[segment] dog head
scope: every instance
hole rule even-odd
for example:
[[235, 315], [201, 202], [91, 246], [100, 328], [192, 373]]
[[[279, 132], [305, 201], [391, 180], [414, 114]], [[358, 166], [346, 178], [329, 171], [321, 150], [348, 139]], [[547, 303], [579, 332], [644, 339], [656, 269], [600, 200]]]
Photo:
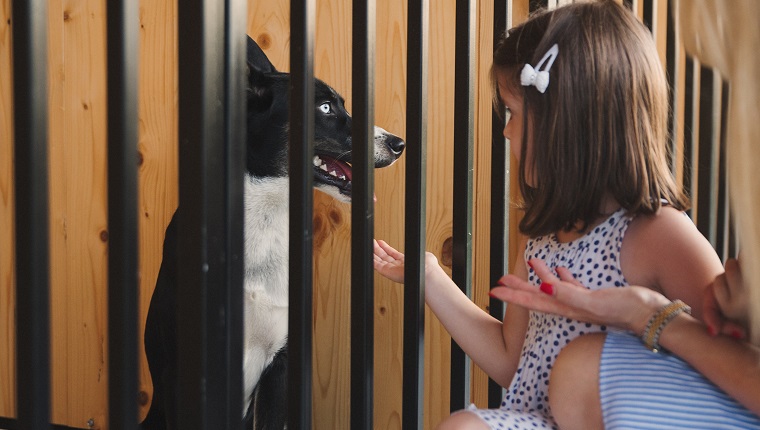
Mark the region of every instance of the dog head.
[[[248, 56], [247, 169], [250, 175], [261, 177], [281, 177], [288, 175], [289, 91], [290, 74], [278, 72], [257, 44], [249, 37], [248, 42]], [[345, 108], [343, 97], [321, 80], [315, 78], [314, 121], [314, 186], [339, 200], [349, 202], [351, 198], [352, 182], [352, 158], [351, 117]], [[403, 140], [379, 127], [375, 127], [374, 138], [374, 166], [378, 168], [389, 166], [399, 158], [406, 146]]]

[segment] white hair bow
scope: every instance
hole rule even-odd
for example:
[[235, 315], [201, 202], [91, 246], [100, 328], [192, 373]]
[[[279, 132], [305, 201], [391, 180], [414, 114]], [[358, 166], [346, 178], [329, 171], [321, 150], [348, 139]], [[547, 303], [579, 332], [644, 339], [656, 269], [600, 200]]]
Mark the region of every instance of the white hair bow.
[[[558, 54], [558, 45], [554, 44], [546, 53], [538, 63], [535, 68], [529, 64], [526, 63], [521, 73], [520, 79], [523, 86], [535, 86], [539, 92], [544, 93], [548, 87], [549, 81], [549, 71]], [[545, 69], [540, 70], [543, 64]]]

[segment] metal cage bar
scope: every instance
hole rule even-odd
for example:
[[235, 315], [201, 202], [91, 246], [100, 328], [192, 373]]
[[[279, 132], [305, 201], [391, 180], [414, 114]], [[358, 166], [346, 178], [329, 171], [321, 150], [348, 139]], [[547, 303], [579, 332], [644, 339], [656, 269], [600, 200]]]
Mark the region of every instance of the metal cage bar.
[[719, 124], [715, 115], [716, 103], [720, 104], [720, 88], [718, 84], [719, 78], [712, 68], [702, 66], [700, 73], [700, 91], [698, 116], [699, 128], [697, 194], [697, 226], [704, 236], [709, 240], [714, 248], [717, 244], [717, 198], [718, 194], [717, 185], [712, 178], [717, 178], [719, 162]]
[[[698, 127], [699, 123], [698, 119], [699, 83], [699, 66], [692, 57], [686, 56], [684, 87], [685, 91], [684, 98], [684, 123], [683, 127], [684, 137], [683, 152], [682, 156], [684, 167], [683, 184], [683, 188], [693, 203], [695, 198], [697, 198], [697, 180], [696, 176], [698, 147]], [[694, 221], [696, 214], [696, 210], [693, 206], [686, 212]]]
[[240, 279], [232, 262], [242, 254], [242, 242], [231, 233], [230, 226], [242, 226], [242, 211], [233, 212], [232, 208], [242, 207], [242, 194], [233, 195], [229, 191], [242, 188], [243, 166], [239, 161], [230, 162], [230, 157], [241, 152], [232, 147], [242, 144], [239, 131], [245, 129], [242, 112], [231, 113], [243, 107], [240, 97], [246, 97], [244, 92], [232, 93], [231, 89], [240, 90], [240, 80], [229, 81], [230, 73], [244, 74], [243, 33], [228, 40], [230, 28], [241, 30], [239, 23], [228, 26], [227, 15], [246, 15], [240, 10], [245, 3], [235, 2], [235, 10], [228, 10], [234, 3], [199, 0], [186, 1], [178, 8], [179, 54], [179, 128], [180, 194], [178, 256], [180, 266], [178, 283], [184, 292], [177, 295], [178, 341], [178, 395], [177, 412], [180, 429], [240, 428], [242, 421], [242, 372], [241, 359], [232, 353], [242, 342], [241, 324], [236, 323], [242, 314], [242, 284], [233, 280]]
[[407, 65], [406, 140], [415, 143], [406, 147], [405, 239], [404, 312], [402, 410], [402, 424], [404, 429], [423, 429], [424, 397], [424, 341], [425, 319], [425, 290], [424, 261], [426, 238], [426, 227], [427, 119], [428, 89], [425, 83], [428, 74], [429, 0], [408, 1], [407, 44]]
[[108, 332], [109, 364], [109, 429], [134, 429], [138, 410], [137, 399], [139, 370], [138, 359], [138, 299], [139, 279], [137, 235], [138, 231], [137, 208], [138, 132], [138, 25], [138, 4], [129, 0], [115, 0], [107, 3], [107, 31], [108, 161]]
[[353, 112], [352, 131], [352, 186], [351, 231], [351, 397], [350, 420], [352, 429], [373, 429], [374, 308], [374, 276], [371, 244], [374, 236], [374, 211], [372, 198], [374, 186], [373, 160], [374, 118], [375, 15], [376, 7], [375, 0], [354, 0], [352, 10], [352, 108]]
[[[474, 76], [473, 69], [474, 57], [473, 41], [475, 17], [474, 2], [470, 0], [456, 0], [455, 83], [455, 100], [459, 101], [458, 106], [467, 106], [461, 117], [454, 125], [454, 173], [453, 208], [453, 220], [452, 279], [467, 296], [471, 297], [472, 281], [472, 202], [474, 134]], [[463, 409], [468, 405], [470, 397], [470, 360], [457, 344], [452, 339], [451, 354], [451, 388], [450, 407], [452, 411]]]
[[[496, 285], [498, 281], [504, 274], [508, 273], [509, 250], [509, 187], [510, 155], [507, 141], [503, 134], [505, 123], [504, 111], [501, 116], [494, 111], [492, 115], [491, 172], [491, 207], [490, 216], [491, 222], [490, 245], [490, 285]], [[512, 1], [504, 2], [494, 2], [493, 40], [495, 45], [505, 30], [510, 26]], [[505, 391], [497, 382], [489, 378], [488, 383], [488, 408], [499, 408]], [[501, 300], [489, 298], [489, 314], [503, 322], [505, 304]]]
[[289, 400], [288, 419], [288, 429], [311, 429], [312, 375], [312, 319], [313, 311], [312, 280], [313, 230], [312, 226], [313, 206], [313, 181], [312, 164], [314, 125], [314, 76], [313, 65], [315, 10], [315, 0], [291, 0], [291, 49], [290, 53], [291, 77], [289, 117], [290, 121], [290, 181], [289, 276], [290, 281], [289, 304], [288, 367], [288, 396]]
[[51, 402], [50, 361], [49, 233], [48, 172], [48, 69], [47, 51], [48, 23], [48, 9], [46, 0], [15, 1], [12, 8], [13, 90], [15, 215], [16, 283], [16, 399], [18, 428], [33, 430], [48, 428]]

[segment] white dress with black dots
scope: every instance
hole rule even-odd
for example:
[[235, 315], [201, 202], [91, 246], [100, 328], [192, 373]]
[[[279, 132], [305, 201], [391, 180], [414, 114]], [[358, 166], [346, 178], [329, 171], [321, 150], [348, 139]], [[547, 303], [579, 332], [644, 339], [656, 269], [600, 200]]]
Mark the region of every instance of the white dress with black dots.
[[[594, 332], [607, 331], [606, 327], [577, 321], [555, 315], [531, 311], [527, 330], [518, 368], [499, 409], [476, 409], [472, 404], [469, 410], [479, 416], [493, 429], [553, 429], [557, 428], [550, 411], [548, 401], [548, 389], [549, 375], [554, 362], [562, 347], [580, 335]], [[587, 287], [594, 290], [612, 286], [628, 285], [623, 276], [619, 259], [622, 240], [632, 218], [621, 208], [586, 235], [570, 242], [560, 243], [554, 234], [537, 237], [528, 241], [525, 252], [525, 262], [535, 257], [544, 260], [550, 268], [567, 267], [578, 281]], [[529, 282], [537, 286], [541, 281], [529, 267]]]

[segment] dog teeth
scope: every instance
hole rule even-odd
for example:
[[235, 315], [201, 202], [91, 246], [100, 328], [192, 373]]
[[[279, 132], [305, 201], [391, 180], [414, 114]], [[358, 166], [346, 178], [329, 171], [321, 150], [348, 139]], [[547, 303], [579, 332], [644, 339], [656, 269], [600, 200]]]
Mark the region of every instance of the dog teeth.
[[313, 161], [313, 166], [318, 167], [322, 170], [329, 173], [332, 176], [338, 178], [342, 180], [347, 180], [346, 176], [342, 174], [338, 174], [335, 170], [329, 172], [327, 164], [323, 162], [319, 156], [314, 156]]

